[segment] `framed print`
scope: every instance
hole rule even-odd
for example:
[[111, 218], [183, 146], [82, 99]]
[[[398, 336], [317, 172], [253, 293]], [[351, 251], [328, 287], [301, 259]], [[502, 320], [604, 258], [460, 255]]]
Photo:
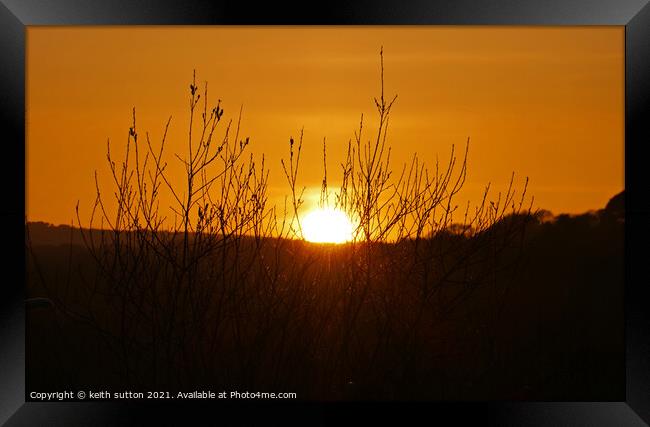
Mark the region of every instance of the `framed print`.
[[404, 414], [428, 413], [459, 423], [501, 425], [646, 425], [650, 419], [650, 359], [646, 249], [650, 204], [644, 192], [649, 90], [649, 5], [633, 0], [622, 2], [537, 3], [533, 2], [321, 5], [313, 8], [192, 2], [148, 4], [6, 1], [0, 6], [5, 157], [6, 282], [2, 313], [2, 381], [0, 420], [14, 426], [53, 422], [68, 425], [217, 421], [228, 414], [268, 421], [282, 410], [308, 422], [339, 422], [340, 409], [364, 408], [361, 419], [404, 421]]

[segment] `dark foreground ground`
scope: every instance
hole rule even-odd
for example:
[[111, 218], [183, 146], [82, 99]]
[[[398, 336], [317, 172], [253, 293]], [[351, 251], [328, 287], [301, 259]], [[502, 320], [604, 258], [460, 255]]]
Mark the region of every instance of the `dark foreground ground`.
[[529, 220], [523, 234], [501, 245], [499, 229], [488, 242], [445, 236], [425, 242], [371, 247], [327, 246], [269, 240], [262, 245], [248, 238], [222, 249], [181, 274], [149, 253], [126, 253], [113, 272], [101, 271], [74, 231], [30, 224], [31, 248], [28, 252], [27, 286], [30, 299], [27, 310], [27, 391], [53, 391], [72, 389], [165, 391], [222, 390], [296, 392], [303, 399], [523, 400], [619, 401], [624, 397], [623, 212], [614, 200], [605, 210], [579, 216]]

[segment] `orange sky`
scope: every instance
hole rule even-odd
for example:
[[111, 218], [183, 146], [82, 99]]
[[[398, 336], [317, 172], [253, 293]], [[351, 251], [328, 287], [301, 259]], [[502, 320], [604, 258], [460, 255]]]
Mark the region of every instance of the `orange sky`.
[[404, 27], [30, 27], [27, 32], [27, 220], [70, 225], [78, 199], [83, 218], [89, 214], [95, 195], [93, 173], [98, 170], [100, 183], [109, 190], [110, 176], [105, 162], [107, 137], [116, 149], [125, 143], [134, 105], [138, 113], [138, 128], [157, 141], [169, 115], [173, 116], [168, 147], [169, 152], [185, 152], [189, 85], [194, 67], [199, 81], [208, 80], [212, 99], [221, 98], [226, 118], [234, 118], [243, 104], [242, 134], [250, 137], [252, 153], [265, 153], [270, 172], [271, 200], [278, 201], [288, 194], [279, 160], [286, 155], [286, 143], [304, 126], [304, 166], [300, 183], [318, 190], [322, 171], [322, 140], [327, 137], [329, 178], [334, 182], [343, 151], [357, 126], [362, 112], [372, 126], [375, 111], [373, 99], [379, 91], [379, 46], [384, 46], [386, 94], [399, 94], [390, 121], [389, 137], [395, 169], [415, 152], [432, 166], [436, 153], [446, 160], [452, 143], [462, 147], [467, 137], [471, 137], [468, 178], [461, 200], [478, 200], [484, 185], [491, 181], [495, 189], [505, 190], [511, 172], [530, 177], [529, 192], [535, 196], [535, 205], [556, 212], [576, 213], [603, 207], [609, 198], [624, 188], [624, 27]]

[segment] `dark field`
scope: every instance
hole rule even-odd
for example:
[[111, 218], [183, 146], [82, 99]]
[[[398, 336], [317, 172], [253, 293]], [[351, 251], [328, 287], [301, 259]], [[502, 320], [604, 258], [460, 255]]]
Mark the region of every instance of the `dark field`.
[[160, 234], [161, 246], [148, 244], [155, 240], [125, 233], [121, 237], [129, 245], [111, 243], [94, 252], [88, 250], [77, 229], [28, 223], [27, 286], [29, 299], [27, 307], [27, 390], [39, 391], [74, 389], [164, 391], [223, 390], [295, 392], [300, 399], [542, 400], [593, 401], [621, 400], [624, 395], [623, 239], [622, 198], [617, 196], [605, 209], [584, 215], [547, 218], [531, 214], [509, 215], [474, 236], [442, 231], [431, 238], [405, 239], [398, 243], [313, 244], [298, 240], [245, 237], [216, 239], [208, 253], [193, 253], [193, 262], [176, 266], [165, 260], [178, 259], [155, 250], [182, 251], [172, 235]]

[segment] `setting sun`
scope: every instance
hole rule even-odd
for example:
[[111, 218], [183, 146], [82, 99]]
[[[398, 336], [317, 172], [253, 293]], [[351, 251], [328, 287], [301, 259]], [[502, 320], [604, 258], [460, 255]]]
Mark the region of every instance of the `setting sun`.
[[305, 240], [318, 243], [344, 243], [352, 240], [354, 227], [347, 215], [342, 211], [330, 208], [318, 209], [309, 212], [302, 221], [302, 227]]

